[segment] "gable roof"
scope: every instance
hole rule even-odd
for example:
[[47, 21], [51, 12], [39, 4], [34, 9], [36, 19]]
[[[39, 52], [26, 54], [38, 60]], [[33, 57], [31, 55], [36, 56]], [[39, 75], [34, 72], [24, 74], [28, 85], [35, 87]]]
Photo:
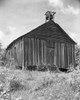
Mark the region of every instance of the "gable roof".
[[30, 37], [35, 38], [48, 39], [57, 40], [58, 41], [67, 42], [75, 44], [77, 43], [73, 40], [72, 41], [72, 37], [71, 39], [70, 37], [58, 24], [51, 20], [43, 24], [29, 32], [22, 36], [13, 41], [7, 48], [7, 50], [10, 46], [11, 48], [11, 45], [20, 39], [24, 37], [29, 37], [32, 38]]

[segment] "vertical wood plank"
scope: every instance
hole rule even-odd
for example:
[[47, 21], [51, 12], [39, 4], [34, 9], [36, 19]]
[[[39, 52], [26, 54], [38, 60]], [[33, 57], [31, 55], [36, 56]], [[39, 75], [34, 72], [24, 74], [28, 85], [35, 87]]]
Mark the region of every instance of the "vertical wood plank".
[[31, 65], [33, 65], [33, 50], [32, 39], [30, 39], [31, 43], [30, 41], [30, 49], [31, 47], [30, 52], [30, 53]]
[[40, 67], [42, 64], [42, 49], [41, 40], [39, 40], [39, 55], [40, 63]]
[[43, 42], [43, 65], [44, 63], [44, 40]]
[[71, 45], [69, 45], [69, 67], [71, 64]]
[[38, 52], [37, 50], [38, 56], [38, 66], [40, 66], [40, 62], [39, 51], [39, 39], [37, 39], [37, 46]]
[[35, 65], [35, 56], [34, 49], [35, 51], [34, 46], [34, 39], [32, 39], [32, 41], [33, 45], [32, 43], [33, 49], [33, 65]]
[[34, 39], [34, 65], [38, 65], [36, 63], [36, 41], [35, 43], [36, 39]]
[[30, 55], [31, 53], [30, 50], [31, 52], [30, 43], [31, 42], [30, 39], [29, 37], [29, 67], [31, 64], [31, 56]]
[[67, 65], [67, 53], [66, 49], [66, 45], [65, 43], [64, 54], [65, 63], [64, 67], [66, 68], [67, 67], [66, 63]]
[[57, 67], [59, 67], [59, 57], [58, 46], [58, 41], [57, 43]]
[[75, 45], [73, 45], [73, 64], [75, 68]]
[[62, 67], [62, 60], [61, 49], [61, 42], [60, 44], [60, 67]]
[[69, 66], [69, 45], [67, 43], [67, 50], [68, 62], [68, 68]]
[[60, 43], [58, 43], [58, 47], [59, 57], [59, 67], [61, 67], [61, 58], [60, 47]]
[[57, 44], [57, 63], [59, 68], [60, 66], [60, 60], [59, 49], [60, 49], [59, 46], [59, 41]]
[[46, 65], [46, 41], [44, 41], [44, 65]]
[[26, 42], [27, 46], [27, 66], [29, 66], [29, 38], [27, 38], [27, 44]]
[[54, 65], [57, 65], [57, 60], [56, 62], [57, 58], [57, 43], [55, 42], [54, 54]]
[[43, 40], [41, 40], [41, 62], [43, 66]]
[[67, 55], [67, 44], [65, 44], [65, 68], [69, 67], [68, 66], [68, 63], [67, 58], [68, 60]]
[[71, 46], [71, 51], [72, 57], [71, 55], [72, 61], [72, 66], [73, 64], [73, 43]]
[[25, 51], [24, 55], [25, 57], [25, 66], [26, 68], [29, 64], [29, 39], [27, 38], [25, 38], [25, 44], [24, 42], [25, 47], [24, 45]]
[[63, 42], [62, 45], [62, 66], [64, 69], [65, 65], [65, 60], [64, 55], [65, 57], [64, 53], [64, 50], [65, 46]]
[[38, 67], [38, 52], [37, 47], [38, 49], [37, 44], [37, 39], [35, 39], [35, 62]]

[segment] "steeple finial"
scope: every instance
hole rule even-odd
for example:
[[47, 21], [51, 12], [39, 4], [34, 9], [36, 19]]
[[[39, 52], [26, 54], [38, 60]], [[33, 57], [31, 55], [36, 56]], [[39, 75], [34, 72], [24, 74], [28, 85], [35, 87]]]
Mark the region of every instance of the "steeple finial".
[[54, 14], [55, 16], [56, 12], [48, 11], [45, 13], [46, 18], [46, 22], [54, 19]]

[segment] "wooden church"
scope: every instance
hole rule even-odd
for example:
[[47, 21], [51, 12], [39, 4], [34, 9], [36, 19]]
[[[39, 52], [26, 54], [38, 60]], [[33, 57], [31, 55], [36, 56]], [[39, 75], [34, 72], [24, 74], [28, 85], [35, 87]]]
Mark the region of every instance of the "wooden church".
[[41, 67], [39, 66], [45, 65], [45, 66], [49, 65], [51, 66], [55, 65], [60, 68], [67, 68], [71, 65], [75, 66], [75, 44], [76, 44], [69, 36], [58, 24], [54, 22], [54, 18], [55, 12], [47, 11], [45, 15], [46, 17], [46, 22], [43, 24], [39, 26], [33, 30], [20, 37], [15, 40], [7, 47], [6, 52], [6, 56], [8, 60], [11, 60], [13, 57], [17, 64], [17, 66], [22, 66], [24, 68], [28, 66], [36, 66], [34, 65]]

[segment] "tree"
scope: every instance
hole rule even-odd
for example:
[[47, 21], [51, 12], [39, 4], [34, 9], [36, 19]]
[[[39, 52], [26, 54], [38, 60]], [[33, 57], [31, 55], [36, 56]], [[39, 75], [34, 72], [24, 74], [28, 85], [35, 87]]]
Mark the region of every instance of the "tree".
[[75, 50], [75, 60], [76, 66], [80, 66], [80, 46], [78, 45], [76, 45]]
[[1, 66], [6, 64], [6, 60], [7, 62], [6, 57], [6, 53], [5, 49], [2, 48], [2, 44], [0, 42], [0, 64]]
[[2, 49], [2, 44], [0, 42], [0, 59], [1, 61]]

